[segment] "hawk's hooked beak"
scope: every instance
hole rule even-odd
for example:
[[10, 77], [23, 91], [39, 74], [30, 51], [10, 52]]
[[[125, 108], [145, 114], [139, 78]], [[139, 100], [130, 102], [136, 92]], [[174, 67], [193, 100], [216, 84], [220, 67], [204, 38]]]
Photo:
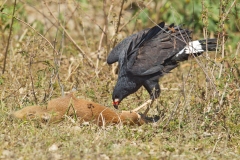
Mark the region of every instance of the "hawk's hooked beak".
[[118, 106], [120, 102], [119, 103], [119, 99], [114, 99], [113, 104], [114, 108], [117, 109], [118, 109]]

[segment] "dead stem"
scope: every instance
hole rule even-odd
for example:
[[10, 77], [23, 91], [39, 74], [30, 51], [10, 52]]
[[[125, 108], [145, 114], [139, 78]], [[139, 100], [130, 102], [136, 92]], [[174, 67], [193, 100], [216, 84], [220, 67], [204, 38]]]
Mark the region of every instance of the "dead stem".
[[137, 112], [138, 111], [142, 108], [146, 106], [153, 101], [150, 99], [148, 100], [144, 103], [138, 107], [132, 110], [133, 112]]
[[32, 67], [33, 59], [32, 55], [30, 55], [29, 60], [29, 71], [31, 83], [32, 89], [32, 95], [33, 93], [35, 103], [37, 104], [37, 98], [35, 92], [33, 78], [32, 71]]
[[[64, 87], [62, 83], [61, 82], [59, 72], [60, 65], [60, 61], [62, 54], [64, 46], [64, 39], [65, 35], [64, 33], [66, 32], [62, 32], [62, 36], [60, 46], [59, 45], [59, 50], [58, 54], [54, 54], [53, 52], [54, 57], [54, 61], [56, 72], [55, 72], [58, 82], [59, 85], [61, 89], [61, 93], [63, 97], [64, 95]], [[58, 41], [57, 40], [57, 37], [59, 29], [57, 26], [56, 36], [55, 34], [54, 42]], [[60, 5], [58, 4], [59, 9], [58, 10], [58, 15], [60, 15]], [[56, 49], [56, 43], [54, 43], [54, 49]], [[65, 23], [65, 19], [63, 18], [64, 19], [64, 23]], [[60, 56], [59, 54], [60, 52]]]
[[171, 112], [169, 117], [166, 123], [163, 128], [166, 128], [169, 124], [171, 120], [172, 120], [174, 115], [177, 110], [178, 106], [179, 108], [180, 100], [180, 94], [177, 99], [177, 100], [174, 105], [175, 105], [175, 107]]
[[[128, 21], [120, 27], [119, 32], [121, 32], [124, 27], [130, 22], [134, 19], [141, 13], [144, 11], [142, 10], [140, 10], [136, 12], [134, 16], [130, 17], [132, 18], [128, 20], [130, 21]], [[146, 5], [146, 7], [150, 5], [152, 1], [149, 1]]]
[[[120, 12], [119, 13], [118, 20], [115, 32], [114, 36], [116, 36], [117, 35], [119, 31], [119, 27], [120, 25], [122, 13], [123, 7], [125, 1], [123, 0], [121, 2]], [[114, 39], [112, 47], [114, 47], [116, 45], [117, 39], [118, 38], [114, 38]]]
[[95, 73], [98, 78], [99, 70], [98, 68], [99, 66], [100, 54], [102, 43], [104, 37], [104, 33], [106, 30], [106, 26], [104, 26], [103, 31], [101, 35], [101, 37], [99, 43], [97, 54], [97, 58], [95, 72]]
[[14, 17], [16, 5], [16, 0], [14, 1], [14, 5], [11, 21], [10, 30], [8, 38], [8, 41], [5, 52], [4, 59], [3, 67], [2, 74], [4, 74], [6, 65], [7, 55], [9, 46], [12, 33], [13, 25], [14, 21]]
[[[57, 53], [57, 52], [54, 48], [54, 47], [50, 41], [37, 31], [29, 24], [22, 20], [14, 16], [14, 18], [24, 24], [30, 28], [42, 38], [46, 41], [47, 41], [48, 45], [49, 44], [52, 49], [54, 49], [54, 52]], [[9, 14], [2, 12], [1, 13], [5, 15], [10, 16]]]
[[79, 50], [83, 57], [87, 58], [88, 63], [92, 68], [94, 65], [92, 61], [81, 48], [70, 35], [63, 25], [60, 23], [51, 11], [47, 4], [48, 3], [44, 0], [44, 3], [51, 15], [55, 20], [58, 24], [63, 30], [66, 34], [67, 36], [77, 49]]

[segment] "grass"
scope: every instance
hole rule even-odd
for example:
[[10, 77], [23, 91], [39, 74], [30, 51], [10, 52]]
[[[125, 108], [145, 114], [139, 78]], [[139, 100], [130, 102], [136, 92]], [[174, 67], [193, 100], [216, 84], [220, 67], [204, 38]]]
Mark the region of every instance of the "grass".
[[[23, 107], [35, 104], [46, 104], [48, 100], [59, 96], [65, 91], [69, 91], [75, 88], [79, 97], [91, 100], [112, 108], [111, 94], [117, 78], [115, 71], [116, 65], [108, 66], [105, 59], [113, 45], [128, 35], [143, 28], [153, 26], [153, 22], [164, 20], [168, 23], [172, 23], [172, 19], [178, 24], [178, 20], [186, 18], [185, 24], [189, 24], [191, 15], [190, 11], [181, 10], [182, 6], [178, 3], [151, 1], [135, 2], [125, 1], [122, 9], [120, 4], [124, 1], [113, 2], [105, 0], [101, 2], [85, 1], [71, 1], [63, 2], [61, 6], [56, 1], [43, 3], [36, 1], [23, 2], [19, 0], [15, 7], [14, 20], [12, 17], [14, 1], [1, 2], [0, 11], [0, 31], [1, 37], [0, 70], [5, 72], [0, 77], [0, 89], [1, 93], [0, 106], [0, 159], [240, 159], [240, 112], [239, 103], [240, 99], [239, 80], [240, 76], [239, 67], [240, 62], [239, 57], [240, 46], [239, 33], [239, 3], [233, 0], [224, 1], [214, 4], [210, 4], [204, 1], [195, 4], [195, 21], [194, 39], [201, 39], [208, 37], [219, 37], [219, 45], [220, 51], [206, 53], [201, 57], [184, 62], [171, 73], [163, 77], [160, 81], [162, 88], [161, 97], [154, 103], [154, 107], [148, 115], [160, 114], [160, 119], [157, 123], [140, 126], [111, 126], [103, 128], [90, 124], [80, 125], [75, 121], [67, 119], [57, 124], [50, 124], [44, 125], [34, 121], [22, 121], [10, 119], [10, 113]], [[122, 102], [120, 109], [127, 110], [137, 107], [149, 98], [148, 93], [143, 88], [136, 93], [131, 95]], [[10, 42], [8, 40], [10, 29], [12, 33]], [[182, 4], [191, 2], [182, 0]], [[121, 10], [121, 17], [118, 16]], [[61, 25], [57, 24], [58, 20]]]
[[[174, 159], [206, 159], [210, 158], [223, 159], [232, 158], [238, 159], [239, 157], [237, 153], [239, 151], [239, 147], [236, 142], [229, 142], [229, 136], [224, 132], [209, 133], [198, 130], [192, 133], [193, 130], [182, 130], [181, 133], [174, 131], [165, 130], [156, 125], [146, 125], [138, 128], [134, 127], [110, 127], [103, 129], [96, 126], [80, 126], [67, 121], [57, 124], [45, 126], [37, 126], [30, 122], [22, 122], [14, 123], [6, 119], [4, 124], [0, 124], [6, 126], [1, 132], [2, 146], [2, 158], [16, 159], [20, 158], [25, 159], [58, 159], [58, 157], [62, 159], [77, 159], [81, 158], [86, 159], [103, 159], [107, 158], [114, 159]], [[52, 149], [52, 146], [56, 146], [56, 150]]]

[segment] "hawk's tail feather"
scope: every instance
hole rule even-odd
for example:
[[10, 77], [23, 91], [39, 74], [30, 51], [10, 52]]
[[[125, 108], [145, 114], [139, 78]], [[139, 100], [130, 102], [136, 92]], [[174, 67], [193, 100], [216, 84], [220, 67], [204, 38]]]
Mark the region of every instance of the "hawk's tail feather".
[[188, 54], [201, 53], [208, 50], [209, 51], [215, 51], [217, 48], [217, 39], [207, 39], [203, 40], [197, 40], [189, 42], [189, 44], [183, 49], [185, 49], [185, 53]]
[[217, 39], [206, 39], [202, 40], [199, 40], [200, 43], [203, 50], [205, 51], [209, 50], [207, 51], [215, 51], [217, 48]]
[[216, 51], [217, 49], [217, 39], [206, 39], [204, 40], [197, 40], [189, 42], [184, 48], [173, 57], [172, 60], [177, 62], [184, 61], [188, 59], [189, 55], [194, 54], [194, 56], [198, 56], [202, 54], [203, 52], [208, 51]]

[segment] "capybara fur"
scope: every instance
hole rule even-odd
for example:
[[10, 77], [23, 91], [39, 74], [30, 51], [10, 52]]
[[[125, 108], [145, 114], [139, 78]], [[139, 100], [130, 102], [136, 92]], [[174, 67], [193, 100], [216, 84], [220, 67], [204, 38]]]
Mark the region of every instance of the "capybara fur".
[[126, 125], [126, 124], [131, 125], [135, 124], [140, 125], [144, 124], [145, 122], [138, 113], [129, 111], [123, 111], [120, 113], [115, 112], [114, 110], [96, 103], [82, 99], [76, 98], [73, 93], [70, 93], [65, 96], [50, 100], [47, 106], [28, 106], [16, 112], [12, 113], [12, 117], [20, 119], [36, 119], [42, 122], [58, 122], [64, 119], [65, 115], [78, 118], [80, 122], [91, 122], [96, 124], [100, 126], [105, 125], [114, 124], [118, 124], [120, 123]]

